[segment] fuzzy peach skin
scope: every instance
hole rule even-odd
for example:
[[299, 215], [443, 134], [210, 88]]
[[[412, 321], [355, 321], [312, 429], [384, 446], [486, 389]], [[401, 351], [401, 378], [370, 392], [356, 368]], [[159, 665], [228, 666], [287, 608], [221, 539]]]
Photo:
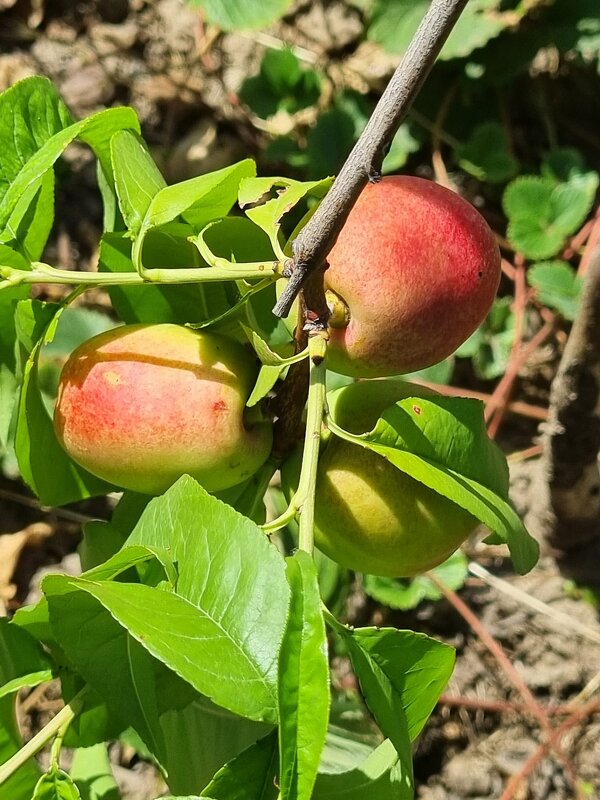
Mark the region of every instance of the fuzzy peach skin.
[[267, 459], [272, 445], [272, 426], [270, 422], [260, 422], [251, 427], [244, 426], [244, 408], [257, 374], [255, 361], [242, 345], [224, 337], [171, 324], [139, 325], [120, 327], [93, 337], [74, 351], [62, 371], [54, 418], [58, 438], [72, 459], [95, 475], [121, 487], [148, 494], [161, 494], [184, 473], [190, 474], [210, 492], [234, 486], [253, 474]]
[[325, 287], [347, 306], [348, 320], [344, 327], [331, 327], [328, 366], [333, 370], [353, 377], [373, 377], [395, 375], [415, 371], [439, 362], [457, 349], [483, 321], [495, 297], [500, 277], [500, 254], [493, 233], [475, 208], [455, 193], [433, 182], [416, 177], [392, 176], [366, 186], [352, 210], [328, 258], [329, 267], [325, 273]]
[[[431, 569], [446, 560], [477, 527], [479, 522], [462, 508], [401, 471], [382, 456], [358, 445], [329, 434], [319, 458], [315, 498], [315, 544], [325, 554], [347, 568], [360, 572], [389, 577], [411, 577]], [[396, 379], [365, 381], [341, 388], [329, 396], [330, 408], [338, 424], [347, 431], [358, 434], [372, 430], [380, 414], [395, 402], [407, 397], [426, 397], [434, 394], [421, 387]], [[290, 496], [297, 485], [302, 456], [299, 449], [282, 470], [284, 491]]]

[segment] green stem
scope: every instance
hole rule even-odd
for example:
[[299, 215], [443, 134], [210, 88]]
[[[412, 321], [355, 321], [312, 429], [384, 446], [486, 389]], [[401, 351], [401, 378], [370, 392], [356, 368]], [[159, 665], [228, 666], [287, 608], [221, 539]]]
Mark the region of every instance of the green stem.
[[52, 720], [15, 754], [0, 766], [0, 786], [2, 784], [51, 740], [58, 735], [64, 735], [65, 730], [82, 708], [88, 688], [84, 687], [70, 702], [61, 709]]
[[346, 636], [352, 632], [353, 628], [340, 622], [322, 602], [321, 604], [321, 608], [324, 619], [331, 629], [342, 636]]
[[34, 262], [31, 271], [21, 270], [6, 266], [0, 266], [0, 289], [18, 285], [39, 283], [48, 284], [71, 284], [85, 286], [109, 286], [124, 285], [137, 286], [153, 284], [175, 284], [209, 282], [228, 280], [275, 280], [280, 277], [277, 271], [278, 266], [277, 262], [259, 262], [237, 265], [230, 267], [211, 267], [168, 269], [162, 268], [144, 269], [143, 276], [137, 272], [111, 273], [74, 271], [58, 269], [40, 262]]
[[326, 386], [326, 371], [324, 359], [326, 340], [317, 334], [309, 339], [310, 374], [307, 407], [307, 419], [300, 476], [297, 489], [286, 511], [275, 520], [263, 526], [265, 532], [270, 533], [280, 529], [290, 522], [299, 514], [299, 548], [312, 554], [314, 535], [314, 504], [321, 430], [325, 408]]

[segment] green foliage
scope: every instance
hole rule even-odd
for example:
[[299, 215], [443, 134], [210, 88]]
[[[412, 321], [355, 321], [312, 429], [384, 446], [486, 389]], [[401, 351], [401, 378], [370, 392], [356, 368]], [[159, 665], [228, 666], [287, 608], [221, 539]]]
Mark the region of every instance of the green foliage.
[[203, 9], [209, 22], [225, 30], [233, 30], [251, 28], [259, 28], [269, 24], [288, 10], [292, 0], [188, 0], [190, 5]]
[[[384, 605], [394, 609], [407, 610], [415, 608], [423, 601], [433, 601], [441, 599], [443, 595], [439, 588], [427, 575], [419, 576], [413, 579], [392, 579], [379, 576], [364, 575], [364, 587], [367, 594]], [[461, 588], [468, 574], [466, 557], [458, 550], [445, 562], [431, 571], [450, 589], [457, 590]]]
[[471, 358], [476, 374], [487, 380], [495, 379], [505, 372], [514, 339], [515, 318], [511, 309], [512, 300], [509, 296], [495, 300], [489, 314], [482, 324], [456, 352], [457, 356], [463, 358]]
[[267, 51], [261, 63], [259, 75], [245, 79], [239, 91], [240, 99], [260, 117], [266, 119], [280, 111], [285, 111], [292, 114], [317, 102], [321, 92], [321, 78], [315, 70], [302, 68], [299, 60], [290, 49]]
[[480, 125], [473, 129], [468, 141], [457, 149], [456, 155], [461, 168], [481, 181], [493, 184], [506, 182], [517, 173], [519, 164], [509, 150], [509, 145], [505, 130], [502, 126], [494, 122], [488, 122]]
[[[502, 13], [500, 0], [470, 0], [441, 53], [441, 59], [451, 59], [465, 57], [498, 35], [511, 24], [511, 15]], [[405, 51], [429, 5], [426, 0], [375, 0], [371, 13], [368, 31], [369, 38], [381, 45], [389, 52], [400, 53]]]
[[532, 176], [523, 176], [510, 183], [503, 196], [503, 206], [509, 221], [507, 233], [512, 245], [530, 259], [544, 259], [552, 257], [559, 252], [568, 236], [576, 232], [586, 218], [593, 205], [595, 194], [598, 187], [598, 176], [595, 172], [584, 175], [575, 174], [568, 182], [558, 183], [547, 178]]
[[573, 268], [565, 262], [560, 261], [543, 262], [532, 265], [527, 272], [527, 278], [529, 285], [536, 289], [536, 296], [541, 303], [557, 311], [567, 320], [573, 321], [576, 315], [583, 282], [577, 276]]
[[[10, 757], [22, 744], [14, 718], [14, 692], [59, 675], [64, 700], [83, 697], [81, 709], [65, 734], [65, 745], [77, 747], [70, 775], [59, 769], [56, 756], [43, 777], [31, 760], [6, 784], [12, 800], [117, 800], [104, 743], [122, 735], [165, 771], [171, 793], [208, 800], [330, 800], [410, 800], [413, 796], [411, 749], [449, 678], [455, 655], [450, 647], [410, 631], [345, 628], [321, 604], [341, 605], [349, 582], [345, 572], [331, 560], [299, 551], [286, 558], [259, 526], [265, 515], [263, 498], [276, 466], [269, 462], [249, 480], [215, 498], [186, 475], [157, 499], [125, 492], [109, 522], [89, 522], [81, 547], [82, 576], [50, 575], [43, 581], [43, 600], [0, 625], [0, 760]], [[74, 123], [50, 82], [34, 77], [0, 95], [0, 135], [7, 154], [0, 168], [0, 439], [5, 448], [14, 447], [21, 475], [44, 504], [59, 506], [113, 489], [76, 466], [58, 444], [50, 416], [60, 365], [80, 342], [112, 324], [174, 322], [236, 337], [262, 368], [248, 403], [252, 414], [264, 413], [264, 400], [305, 352], [294, 356], [289, 332], [272, 314], [277, 273], [291, 253], [291, 242], [331, 186], [331, 180], [367, 122], [374, 100], [351, 90], [336, 93], [311, 126], [273, 144], [270, 155], [295, 166], [300, 177], [258, 177], [252, 159], [168, 187], [140, 134], [138, 119], [130, 109], [112, 108]], [[385, 412], [370, 435], [350, 439], [385, 456], [398, 468], [470, 511], [509, 544], [517, 570], [530, 569], [537, 551], [507, 499], [506, 462], [486, 436], [479, 402], [439, 397], [404, 400]], [[96, 280], [108, 289], [110, 316], [71, 306], [82, 285], [60, 303], [31, 299], [25, 278], [54, 275], [52, 266], [40, 264], [54, 220], [55, 164], [75, 139], [89, 146], [97, 159], [104, 218]], [[321, 76], [286, 50], [267, 53], [258, 76], [245, 82], [241, 98], [261, 116], [307, 108], [321, 98]], [[481, 184], [504, 183], [519, 169], [494, 111], [485, 106], [446, 138], [460, 168]], [[538, 238], [560, 227], [560, 246], [588, 212], [597, 181], [573, 150], [552, 151], [544, 160], [537, 182], [554, 194]], [[381, 732], [366, 742], [338, 726], [332, 705], [325, 621], [350, 656], [365, 700]], [[507, 34], [508, 11], [492, 0], [471, 0], [460, 37], [450, 41], [444, 57], [455, 61]], [[539, 300], [571, 319], [574, 313], [577, 287], [570, 265], [541, 263], [530, 266], [527, 277]], [[368, 3], [369, 37], [397, 48], [425, 4]], [[286, 10], [287, 1], [228, 3], [205, 0], [206, 19], [225, 28], [258, 26]], [[365, 590], [391, 607], [409, 608], [438, 594], [426, 577], [407, 583], [365, 576]], [[499, 369], [500, 356], [478, 357], [510, 332], [509, 298], [499, 304], [468, 346], [488, 372]], [[401, 170], [427, 142], [417, 114], [397, 132], [382, 171]], [[508, 218], [531, 218], [516, 180], [505, 193]], [[436, 570], [445, 583], [458, 588], [465, 575], [464, 559], [457, 555]], [[442, 383], [450, 379], [455, 361], [449, 359], [420, 376]], [[250, 271], [244, 279], [227, 274], [242, 266]], [[388, 35], [393, 18], [399, 22], [393, 43]], [[164, 281], [175, 273], [182, 282], [176, 285]]]

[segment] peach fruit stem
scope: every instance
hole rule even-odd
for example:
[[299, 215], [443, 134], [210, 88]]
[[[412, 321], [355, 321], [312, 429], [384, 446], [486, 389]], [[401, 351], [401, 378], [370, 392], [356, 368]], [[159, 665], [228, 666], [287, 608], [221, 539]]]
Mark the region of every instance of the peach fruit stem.
[[84, 286], [110, 286], [123, 285], [138, 286], [152, 284], [175, 284], [209, 282], [229, 280], [277, 280], [281, 275], [278, 262], [259, 262], [230, 266], [169, 269], [161, 268], [145, 269], [143, 276], [137, 272], [116, 273], [89, 272], [58, 269], [41, 262], [33, 262], [31, 272], [7, 266], [0, 266], [0, 290], [24, 284], [42, 283], [47, 284], [72, 284]]
[[81, 710], [88, 688], [84, 687], [72, 700], [61, 709], [51, 721], [17, 752], [0, 767], [0, 786], [15, 772], [48, 743], [52, 739], [59, 735], [61, 742], [66, 729]]
[[298, 515], [299, 519], [299, 549], [312, 554], [314, 546], [314, 505], [321, 432], [325, 412], [326, 392], [326, 369], [325, 365], [326, 335], [318, 334], [309, 337], [309, 385], [307, 405], [307, 418], [300, 476], [297, 489], [285, 511], [274, 520], [262, 526], [265, 533], [272, 533], [284, 527]]

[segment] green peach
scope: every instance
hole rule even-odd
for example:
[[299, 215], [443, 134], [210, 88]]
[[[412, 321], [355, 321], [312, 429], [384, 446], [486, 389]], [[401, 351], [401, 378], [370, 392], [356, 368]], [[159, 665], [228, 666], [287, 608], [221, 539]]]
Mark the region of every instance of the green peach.
[[[477, 527], [478, 521], [462, 508], [399, 470], [379, 454], [329, 434], [319, 459], [315, 501], [315, 543], [322, 552], [349, 569], [381, 576], [410, 577], [428, 570], [445, 561]], [[330, 409], [337, 423], [351, 433], [360, 434], [372, 430], [378, 418], [386, 408], [403, 398], [432, 396], [428, 390], [396, 379], [360, 382], [340, 389], [330, 395]], [[287, 494], [297, 483], [300, 466], [299, 453], [295, 453], [283, 473]]]
[[93, 337], [74, 351], [62, 370], [54, 418], [57, 436], [72, 459], [93, 474], [123, 488], [149, 494], [161, 494], [184, 473], [190, 474], [209, 491], [218, 491], [236, 485], [254, 473], [267, 460], [272, 442], [272, 424], [262, 420], [251, 426], [244, 425], [245, 404], [257, 375], [256, 361], [241, 344], [223, 336], [171, 324], [139, 324], [120, 327]]

